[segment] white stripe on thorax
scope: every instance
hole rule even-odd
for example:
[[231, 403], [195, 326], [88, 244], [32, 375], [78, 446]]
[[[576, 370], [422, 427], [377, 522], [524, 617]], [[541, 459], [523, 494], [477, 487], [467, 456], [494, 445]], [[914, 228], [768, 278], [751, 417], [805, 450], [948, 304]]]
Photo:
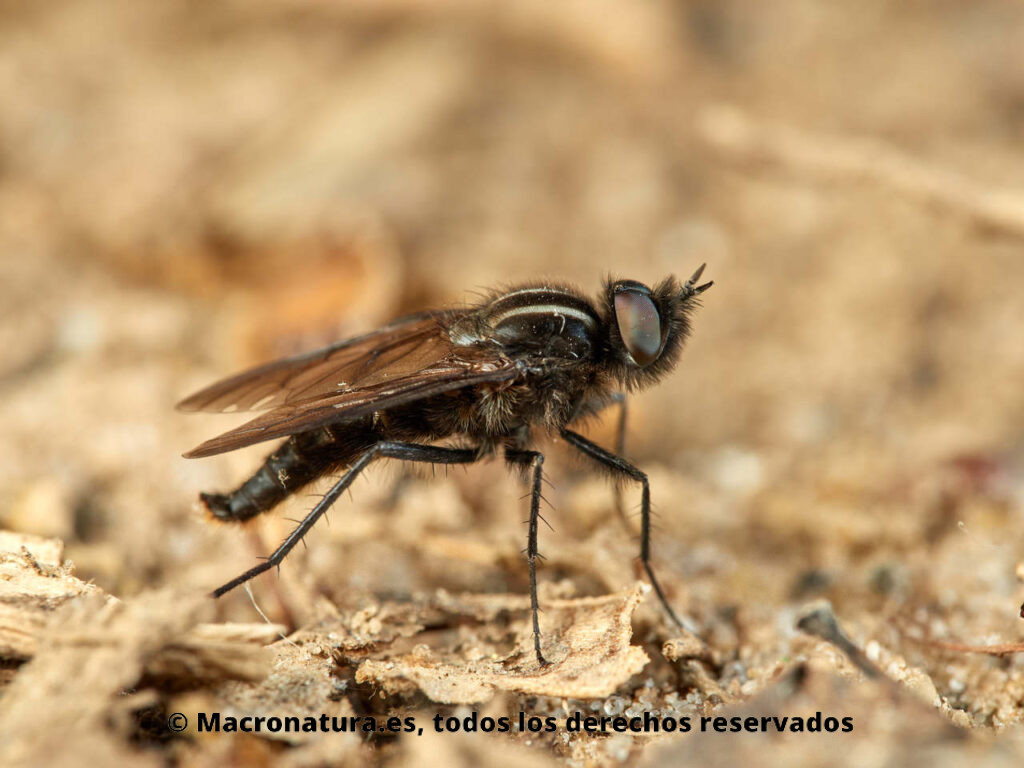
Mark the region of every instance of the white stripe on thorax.
[[557, 288], [545, 287], [533, 287], [529, 288], [522, 288], [501, 295], [498, 300], [502, 300], [523, 294], [538, 293], [554, 293], [564, 295], [570, 295]]
[[594, 317], [588, 313], [572, 307], [556, 304], [543, 304], [541, 305], [529, 305], [508, 310], [492, 319], [492, 324], [496, 326], [513, 317], [524, 315], [543, 314], [574, 318], [584, 323], [588, 328], [592, 329], [596, 327], [596, 322]]

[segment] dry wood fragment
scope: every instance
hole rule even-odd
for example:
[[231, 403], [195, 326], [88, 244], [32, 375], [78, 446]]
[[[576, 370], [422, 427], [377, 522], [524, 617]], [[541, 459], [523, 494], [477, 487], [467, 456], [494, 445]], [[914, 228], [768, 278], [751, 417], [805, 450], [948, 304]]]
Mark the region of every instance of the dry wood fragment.
[[[87, 593], [70, 600], [33, 628], [32, 658], [18, 671], [0, 699], [0, 764], [117, 764], [131, 758], [127, 738], [132, 727], [131, 710], [147, 705], [148, 693], [124, 706], [125, 693], [161, 680], [175, 690], [229, 680], [259, 680], [269, 673], [271, 654], [262, 645], [277, 635], [278, 627], [229, 625], [215, 628], [197, 621], [212, 609], [209, 599], [200, 594], [148, 593], [123, 602], [105, 596], [95, 587]], [[21, 563], [22, 571], [36, 573], [29, 565]]]
[[45, 538], [11, 531], [0, 530], [0, 553], [13, 554], [19, 554], [27, 550], [38, 563], [54, 566], [62, 565], [64, 548], [63, 542], [58, 539]]
[[100, 594], [100, 589], [81, 581], [71, 574], [71, 567], [63, 565], [63, 543], [57, 540], [0, 530], [0, 659], [27, 660], [35, 654], [39, 637], [56, 609], [68, 601], [83, 595]]

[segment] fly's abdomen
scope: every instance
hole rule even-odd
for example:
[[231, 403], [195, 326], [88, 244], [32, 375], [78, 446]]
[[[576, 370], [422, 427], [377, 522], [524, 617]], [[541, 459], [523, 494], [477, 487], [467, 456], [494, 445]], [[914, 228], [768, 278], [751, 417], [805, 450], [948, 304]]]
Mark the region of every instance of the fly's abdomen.
[[257, 472], [235, 490], [225, 494], [200, 493], [200, 499], [211, 515], [218, 520], [233, 522], [243, 522], [272, 509], [289, 496], [331, 470], [348, 465], [362, 452], [373, 444], [372, 436], [360, 429], [345, 428], [343, 438], [328, 426], [313, 431], [293, 436], [267, 457]]

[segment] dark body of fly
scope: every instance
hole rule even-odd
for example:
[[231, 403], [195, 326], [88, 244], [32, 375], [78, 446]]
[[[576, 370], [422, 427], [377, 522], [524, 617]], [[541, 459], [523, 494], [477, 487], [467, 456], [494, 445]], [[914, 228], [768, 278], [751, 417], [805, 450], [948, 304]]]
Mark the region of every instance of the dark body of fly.
[[[632, 281], [610, 281], [596, 304], [568, 287], [548, 285], [524, 286], [495, 294], [473, 308], [425, 313], [400, 320], [375, 332], [308, 354], [272, 363], [219, 382], [186, 399], [178, 406], [187, 410], [265, 410], [263, 415], [196, 448], [187, 457], [208, 456], [269, 439], [288, 437], [251, 478], [231, 493], [200, 495], [211, 515], [223, 521], [244, 521], [270, 509], [307, 484], [328, 473], [345, 470], [343, 475], [269, 559], [215, 591], [217, 597], [279, 563], [366, 466], [379, 457], [437, 464], [467, 464], [501, 450], [509, 463], [533, 473], [528, 550], [536, 655], [542, 665], [535, 572], [543, 455], [531, 447], [535, 426], [553, 432], [611, 472], [641, 484], [641, 558], [659, 598], [677, 623], [650, 566], [649, 487], [642, 471], [569, 429], [573, 422], [622, 398], [620, 392], [648, 386], [673, 367], [687, 335], [695, 297], [712, 284], [696, 285], [703, 267], [682, 287], [670, 277], [653, 289]], [[450, 438], [467, 447], [432, 444]]]

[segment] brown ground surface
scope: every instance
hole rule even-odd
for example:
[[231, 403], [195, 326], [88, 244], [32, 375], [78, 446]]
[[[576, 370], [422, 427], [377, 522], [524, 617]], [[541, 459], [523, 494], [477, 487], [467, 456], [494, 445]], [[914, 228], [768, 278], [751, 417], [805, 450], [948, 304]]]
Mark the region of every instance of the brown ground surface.
[[[1020, 765], [1024, 758], [1024, 627], [1017, 610], [1024, 597], [1024, 133], [1024, 5], [1014, 2], [522, 2], [169, 2], [132, 5], [82, 1], [0, 5], [0, 523], [0, 725], [3, 765], [580, 765], [637, 761], [649, 765]], [[607, 271], [653, 283], [669, 272], [684, 276], [703, 260], [714, 280], [679, 368], [664, 384], [633, 399], [628, 454], [650, 473], [658, 517], [656, 560], [671, 599], [700, 635], [680, 637], [637, 578], [635, 541], [615, 516], [607, 482], [551, 442], [541, 621], [556, 665], [540, 672], [529, 655], [523, 486], [497, 463], [394, 487], [397, 471], [372, 470], [274, 576], [253, 583], [254, 604], [242, 590], [214, 604], [203, 595], [271, 549], [313, 501], [301, 497], [247, 530], [206, 524], [194, 503], [198, 491], [231, 487], [255, 468], [266, 447], [193, 462], [178, 455], [239, 418], [176, 414], [172, 404], [195, 388], [250, 364], [364, 330], [408, 310], [466, 300], [482, 286], [555, 274], [596, 292]], [[852, 734], [433, 734], [431, 717], [475, 712], [494, 716], [596, 714], [852, 716]], [[196, 733], [197, 712], [230, 714], [414, 716], [424, 736]], [[826, 600], [849, 640], [826, 638], [830, 616]], [[191, 721], [180, 736], [164, 726], [173, 711]], [[607, 444], [611, 427], [594, 423], [589, 433]]]

